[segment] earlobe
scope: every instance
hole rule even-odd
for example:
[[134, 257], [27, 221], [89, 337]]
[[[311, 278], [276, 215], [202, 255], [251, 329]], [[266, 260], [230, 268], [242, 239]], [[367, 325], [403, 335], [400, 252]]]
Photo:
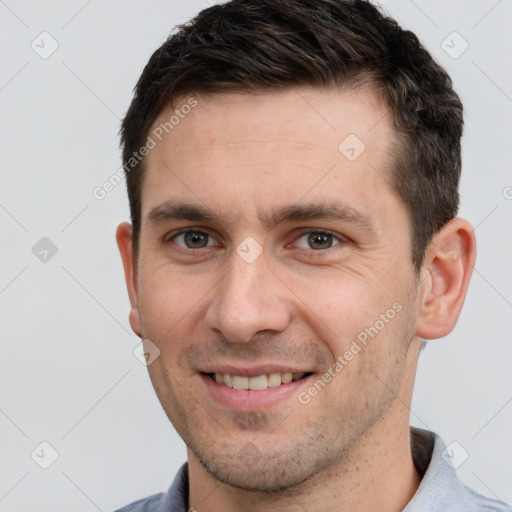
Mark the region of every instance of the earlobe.
[[138, 298], [137, 275], [136, 263], [134, 260], [132, 235], [133, 233], [131, 224], [125, 222], [120, 224], [116, 231], [116, 239], [123, 265], [126, 284], [130, 302], [130, 309], [129, 320], [133, 331], [141, 338], [141, 326], [138, 308]]
[[472, 226], [464, 219], [456, 218], [447, 223], [434, 237], [426, 253], [421, 276], [418, 312], [416, 327], [416, 335], [424, 339], [435, 339], [445, 336], [451, 332], [455, 326], [463, 305], [476, 257], [476, 243]]

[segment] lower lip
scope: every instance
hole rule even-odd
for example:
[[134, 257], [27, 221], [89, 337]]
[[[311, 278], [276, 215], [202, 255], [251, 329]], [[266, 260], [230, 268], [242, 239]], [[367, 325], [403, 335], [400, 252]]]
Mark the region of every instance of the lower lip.
[[251, 411], [257, 409], [268, 408], [288, 398], [293, 395], [297, 395], [298, 391], [312, 375], [299, 380], [262, 390], [238, 390], [219, 384], [206, 374], [199, 374], [205, 384], [208, 390], [215, 400], [228, 408], [241, 411]]

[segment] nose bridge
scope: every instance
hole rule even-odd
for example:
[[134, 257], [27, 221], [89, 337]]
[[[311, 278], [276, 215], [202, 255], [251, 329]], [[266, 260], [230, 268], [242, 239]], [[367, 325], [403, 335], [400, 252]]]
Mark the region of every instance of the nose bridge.
[[289, 319], [289, 315], [285, 301], [278, 287], [278, 282], [268, 267], [267, 257], [261, 253], [255, 256], [254, 250], [249, 241], [247, 246], [242, 242], [235, 252], [231, 255], [230, 270], [222, 281], [208, 309], [206, 316], [206, 323], [209, 328], [220, 331], [227, 340], [245, 342], [250, 340], [257, 332], [265, 330], [280, 331], [286, 327]]
[[263, 257], [258, 258], [258, 260], [248, 263], [237, 254], [233, 256], [225, 285], [225, 293], [235, 299], [243, 299], [243, 303], [247, 304], [256, 309], [260, 309], [264, 298], [261, 294], [259, 289], [261, 285], [267, 278], [266, 274], [269, 272], [265, 261]]

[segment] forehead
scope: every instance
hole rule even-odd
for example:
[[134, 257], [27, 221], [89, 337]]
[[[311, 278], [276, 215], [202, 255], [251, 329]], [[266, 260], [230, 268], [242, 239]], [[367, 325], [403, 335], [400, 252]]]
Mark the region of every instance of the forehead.
[[338, 200], [345, 193], [362, 207], [374, 198], [378, 188], [381, 194], [394, 194], [387, 183], [389, 146], [393, 139], [391, 114], [373, 90], [321, 90], [314, 87], [253, 94], [196, 95], [194, 108], [181, 108], [191, 101], [186, 98], [176, 105], [161, 112], [150, 132], [157, 145], [146, 156], [146, 172], [142, 193], [142, 213], [143, 219], [155, 205], [170, 200], [169, 194], [182, 199], [190, 199], [222, 209], [230, 192], [233, 202], [239, 201], [238, 208], [253, 206], [260, 213], [268, 204], [293, 203], [308, 195], [308, 200]]

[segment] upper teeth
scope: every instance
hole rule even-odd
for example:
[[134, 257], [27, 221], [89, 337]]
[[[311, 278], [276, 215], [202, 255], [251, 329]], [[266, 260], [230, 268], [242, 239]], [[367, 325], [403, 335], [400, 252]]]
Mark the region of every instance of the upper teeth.
[[215, 373], [214, 378], [216, 382], [238, 390], [263, 390], [270, 387], [274, 387], [297, 380], [303, 377], [305, 373], [300, 372], [296, 373], [274, 373], [261, 375], [252, 377]]

